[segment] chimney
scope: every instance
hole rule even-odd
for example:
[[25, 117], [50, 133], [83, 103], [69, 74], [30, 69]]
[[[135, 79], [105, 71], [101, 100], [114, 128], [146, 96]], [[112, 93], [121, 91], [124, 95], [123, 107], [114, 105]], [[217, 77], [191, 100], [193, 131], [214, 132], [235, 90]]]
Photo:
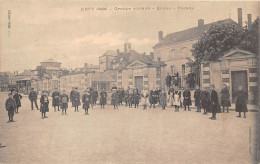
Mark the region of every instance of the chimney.
[[150, 56], [154, 61], [154, 53], [152, 52], [150, 52]]
[[242, 8], [238, 8], [238, 25], [242, 27]]
[[203, 19], [199, 19], [198, 22], [198, 27], [200, 28], [204, 26], [204, 20]]
[[250, 14], [246, 15], [248, 16], [248, 28], [250, 28], [252, 24], [252, 15]]
[[131, 44], [129, 43], [125, 43], [124, 46], [124, 51], [125, 53], [129, 53], [129, 50], [131, 50]]
[[158, 37], [159, 41], [163, 40], [163, 31], [159, 31], [158, 33]]

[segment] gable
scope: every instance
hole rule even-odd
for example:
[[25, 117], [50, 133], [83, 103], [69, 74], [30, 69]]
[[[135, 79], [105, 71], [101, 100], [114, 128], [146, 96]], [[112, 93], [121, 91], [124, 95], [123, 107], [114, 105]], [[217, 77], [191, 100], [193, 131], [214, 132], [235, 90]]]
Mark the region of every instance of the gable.
[[255, 56], [256, 55], [248, 51], [240, 50], [231, 50], [231, 51], [227, 53], [222, 57], [220, 59], [234, 59], [249, 58], [254, 58]]
[[127, 68], [140, 67], [145, 67], [148, 65], [140, 61], [136, 61], [136, 60], [132, 62], [127, 66]]

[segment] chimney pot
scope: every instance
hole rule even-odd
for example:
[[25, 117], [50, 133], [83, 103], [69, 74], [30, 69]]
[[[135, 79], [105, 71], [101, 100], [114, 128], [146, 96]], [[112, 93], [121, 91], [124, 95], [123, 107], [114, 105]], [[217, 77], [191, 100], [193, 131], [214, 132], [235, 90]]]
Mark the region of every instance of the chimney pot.
[[163, 31], [159, 31], [158, 33], [158, 37], [159, 41], [163, 40]]
[[199, 19], [198, 22], [198, 27], [203, 27], [204, 25], [204, 20], [203, 19]]
[[238, 25], [242, 27], [242, 8], [238, 8]]

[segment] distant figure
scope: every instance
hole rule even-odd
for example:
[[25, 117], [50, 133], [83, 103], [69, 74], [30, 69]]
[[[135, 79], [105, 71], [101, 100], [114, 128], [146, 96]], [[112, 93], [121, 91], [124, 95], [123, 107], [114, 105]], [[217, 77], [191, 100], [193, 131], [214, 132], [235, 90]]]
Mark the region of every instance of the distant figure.
[[90, 94], [90, 90], [89, 87], [86, 91], [85, 89], [85, 92], [83, 96], [82, 97], [83, 108], [85, 111], [85, 115], [88, 115], [88, 110], [90, 107], [91, 95]]
[[128, 96], [128, 104], [129, 108], [132, 108], [133, 98], [133, 89], [129, 89]]
[[185, 109], [184, 109], [185, 111], [187, 106], [188, 106], [188, 110], [191, 111], [190, 109], [191, 101], [191, 94], [189, 90], [187, 89], [185, 89], [183, 93], [183, 100], [184, 98], [183, 103]]
[[230, 95], [229, 91], [227, 87], [227, 85], [223, 84], [222, 86], [221, 95], [220, 93], [221, 97], [221, 105], [223, 108], [223, 112], [225, 112], [225, 108], [227, 109], [227, 113], [229, 113], [229, 108], [231, 105], [230, 99]]
[[96, 89], [94, 89], [93, 94], [93, 98], [92, 96], [93, 100], [93, 104], [96, 105], [97, 100], [98, 96], [98, 93]]
[[28, 97], [31, 102], [31, 110], [33, 110], [33, 103], [34, 103], [37, 110], [39, 110], [37, 103], [37, 94], [34, 90], [34, 88], [31, 88], [31, 92], [29, 93], [29, 97]]
[[70, 99], [72, 103], [72, 107], [75, 107], [75, 112], [80, 112], [78, 110], [78, 106], [82, 105], [81, 104], [80, 99], [80, 93], [76, 90], [79, 88], [75, 87], [71, 95]]
[[162, 105], [161, 104], [160, 101], [160, 97], [161, 89], [158, 87], [155, 92], [156, 92], [156, 98], [157, 98], [156, 102], [158, 102], [158, 106]]
[[46, 116], [46, 112], [49, 112], [49, 107], [48, 92], [47, 91], [43, 91], [42, 94], [40, 101], [41, 105], [40, 107], [40, 111], [42, 114], [42, 119], [47, 118], [49, 117]]
[[216, 91], [215, 90], [214, 91], [215, 87], [216, 86], [212, 85], [210, 87], [210, 104], [212, 115], [213, 116], [209, 119], [214, 120], [216, 120], [216, 113], [220, 112], [218, 96]]
[[112, 92], [113, 92], [111, 96], [111, 103], [114, 107], [114, 111], [116, 109], [118, 109], [119, 99], [119, 94], [116, 89], [113, 89]]
[[180, 95], [180, 91], [177, 90], [175, 91], [173, 96], [174, 100], [173, 103], [174, 101], [173, 105], [175, 106], [175, 112], [179, 112], [180, 102], [181, 102], [180, 99], [181, 98]]
[[246, 112], [248, 112], [247, 105], [247, 93], [244, 91], [243, 90], [242, 86], [239, 86], [239, 92], [238, 90], [236, 94], [235, 92], [236, 99], [236, 103], [235, 106], [236, 112], [239, 112], [239, 115], [236, 117], [241, 117], [241, 112], [245, 113], [244, 114], [244, 118], [246, 118]]
[[172, 77], [168, 74], [170, 73], [167, 73], [166, 82], [167, 87], [170, 88], [171, 84], [171, 81]]
[[123, 88], [122, 87], [119, 91], [119, 104], [122, 105], [123, 105], [123, 101], [125, 100], [125, 92]]
[[[75, 93], [75, 88], [73, 86], [72, 89], [70, 93], [70, 101], [72, 102], [71, 98], [72, 98], [74, 91]], [[72, 105], [72, 107], [73, 107], [73, 106]]]
[[17, 92], [19, 91], [14, 90], [13, 93], [14, 93], [13, 98], [15, 99], [16, 105], [16, 111], [14, 112], [19, 113], [18, 110], [20, 106], [21, 108], [21, 102], [22, 96]]
[[207, 114], [208, 112], [208, 111], [210, 104], [210, 96], [209, 91], [206, 90], [206, 89], [203, 89], [202, 93], [201, 91], [201, 99], [200, 97], [201, 101], [201, 108], [205, 109], [204, 110], [204, 113], [202, 114]]
[[104, 109], [104, 107], [107, 102], [107, 94], [105, 90], [105, 89], [104, 87], [100, 93], [100, 101], [101, 109]]
[[149, 92], [147, 88], [144, 88], [141, 94], [141, 103], [143, 106], [143, 108], [144, 110], [148, 108], [147, 107], [149, 99]]
[[16, 107], [17, 109], [15, 100], [12, 96], [12, 93], [9, 93], [8, 95], [8, 99], [6, 100], [5, 105], [6, 111], [8, 111], [8, 115], [9, 119], [7, 123], [12, 122], [14, 122], [13, 118], [14, 114], [14, 112], [16, 109]]
[[55, 88], [53, 93], [52, 94], [52, 99], [53, 97], [52, 101], [52, 105], [54, 108], [55, 113], [56, 111], [56, 105], [58, 107], [58, 111], [59, 111], [60, 99], [60, 94], [57, 88]]
[[69, 98], [64, 89], [62, 92], [62, 95], [60, 97], [60, 107], [62, 110], [62, 114], [63, 116], [65, 112], [65, 116], [67, 114], [66, 111], [68, 107]]
[[165, 108], [167, 105], [167, 95], [164, 88], [163, 88], [161, 92], [160, 93], [159, 100], [160, 98], [160, 105], [161, 105], [163, 110], [165, 110]]
[[173, 106], [174, 98], [174, 92], [175, 94], [173, 86], [169, 89], [168, 93], [169, 97], [169, 101], [171, 105], [172, 106]]
[[194, 93], [195, 105], [197, 107], [197, 111], [195, 112], [201, 112], [201, 99], [200, 101], [201, 97], [201, 90], [200, 90], [198, 85], [196, 85], [196, 89]]
[[157, 95], [156, 90], [151, 90], [150, 93], [150, 109], [153, 105], [153, 108], [155, 108], [155, 104], [157, 104]]
[[139, 102], [139, 95], [140, 97], [138, 89], [135, 87], [133, 91], [133, 104], [136, 106], [133, 108], [138, 108]]
[[127, 107], [128, 105], [128, 99], [130, 87], [128, 87], [128, 88], [125, 92], [125, 103]]

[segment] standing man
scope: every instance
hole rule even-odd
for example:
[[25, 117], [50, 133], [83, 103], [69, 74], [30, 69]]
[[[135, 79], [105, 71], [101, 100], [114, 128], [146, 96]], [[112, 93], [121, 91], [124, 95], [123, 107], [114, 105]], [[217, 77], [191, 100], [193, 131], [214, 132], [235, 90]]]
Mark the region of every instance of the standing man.
[[62, 95], [60, 97], [60, 106], [62, 110], [62, 115], [64, 115], [64, 111], [66, 116], [66, 111], [68, 107], [69, 98], [64, 89], [62, 92]]
[[48, 92], [47, 91], [43, 91], [42, 94], [40, 101], [41, 104], [40, 109], [40, 110], [42, 114], [42, 119], [47, 118], [49, 117], [46, 116], [46, 112], [49, 112], [49, 107]]
[[31, 92], [29, 94], [29, 99], [31, 102], [31, 110], [33, 110], [33, 103], [34, 103], [37, 110], [39, 110], [37, 103], [37, 94], [34, 90], [34, 88], [31, 88]]
[[53, 97], [52, 104], [53, 108], [54, 106], [54, 110], [56, 113], [56, 105], [58, 107], [58, 111], [59, 111], [60, 99], [60, 94], [57, 88], [55, 88], [53, 93], [52, 94], [52, 99]]
[[8, 115], [9, 119], [7, 123], [12, 122], [14, 122], [13, 118], [14, 114], [14, 110], [15, 111], [17, 107], [16, 108], [16, 103], [13, 97], [12, 98], [12, 93], [9, 93], [8, 95], [8, 99], [6, 100], [5, 107], [7, 112], [8, 110]]
[[215, 87], [216, 86], [212, 85], [210, 87], [210, 105], [212, 113], [212, 117], [208, 119], [215, 120], [216, 120], [216, 113], [219, 112], [220, 112], [219, 103], [217, 92], [213, 89], [215, 89]]
[[15, 90], [13, 91], [14, 93], [13, 98], [15, 99], [16, 105], [16, 111], [14, 112], [18, 113], [19, 106], [20, 108], [21, 106], [21, 102], [22, 96], [18, 93], [19, 92]]
[[93, 104], [96, 105], [96, 102], [98, 97], [98, 93], [96, 89], [94, 89], [93, 94], [93, 98], [92, 96], [93, 102]]
[[171, 75], [170, 77], [169, 73], [167, 73], [166, 82], [167, 87], [170, 88], [171, 84]]
[[200, 90], [198, 85], [196, 85], [196, 89], [194, 93], [195, 105], [196, 107], [197, 105], [197, 111], [195, 112], [201, 112], [201, 90]]
[[128, 88], [125, 93], [125, 101], [127, 107], [128, 104], [128, 100], [130, 87], [128, 85]]
[[122, 104], [124, 99], [125, 99], [125, 92], [123, 88], [122, 87], [120, 92], [119, 99], [120, 97], [119, 101], [119, 104], [124, 105]]
[[81, 104], [80, 99], [80, 93], [76, 90], [79, 88], [75, 87], [73, 92], [72, 93], [70, 98], [72, 103], [72, 107], [75, 107], [75, 113], [77, 111], [78, 113], [78, 106], [82, 105]]
[[185, 89], [183, 93], [183, 97], [184, 101], [183, 99], [183, 104], [185, 108], [184, 110], [186, 110], [186, 106], [188, 106], [188, 110], [191, 111], [189, 106], [191, 105], [191, 94], [189, 90], [187, 89]]
[[134, 108], [138, 107], [136, 108], [138, 108], [139, 102], [139, 93], [137, 88], [135, 87], [133, 91], [133, 102], [135, 106]]
[[102, 91], [100, 93], [100, 101], [101, 109], [104, 109], [105, 104], [107, 103], [107, 94], [104, 87], [103, 89], [102, 87]]
[[119, 99], [119, 94], [116, 89], [113, 89], [112, 92], [113, 92], [111, 96], [111, 105], [115, 106], [114, 107], [114, 111], [116, 109], [118, 109]]

